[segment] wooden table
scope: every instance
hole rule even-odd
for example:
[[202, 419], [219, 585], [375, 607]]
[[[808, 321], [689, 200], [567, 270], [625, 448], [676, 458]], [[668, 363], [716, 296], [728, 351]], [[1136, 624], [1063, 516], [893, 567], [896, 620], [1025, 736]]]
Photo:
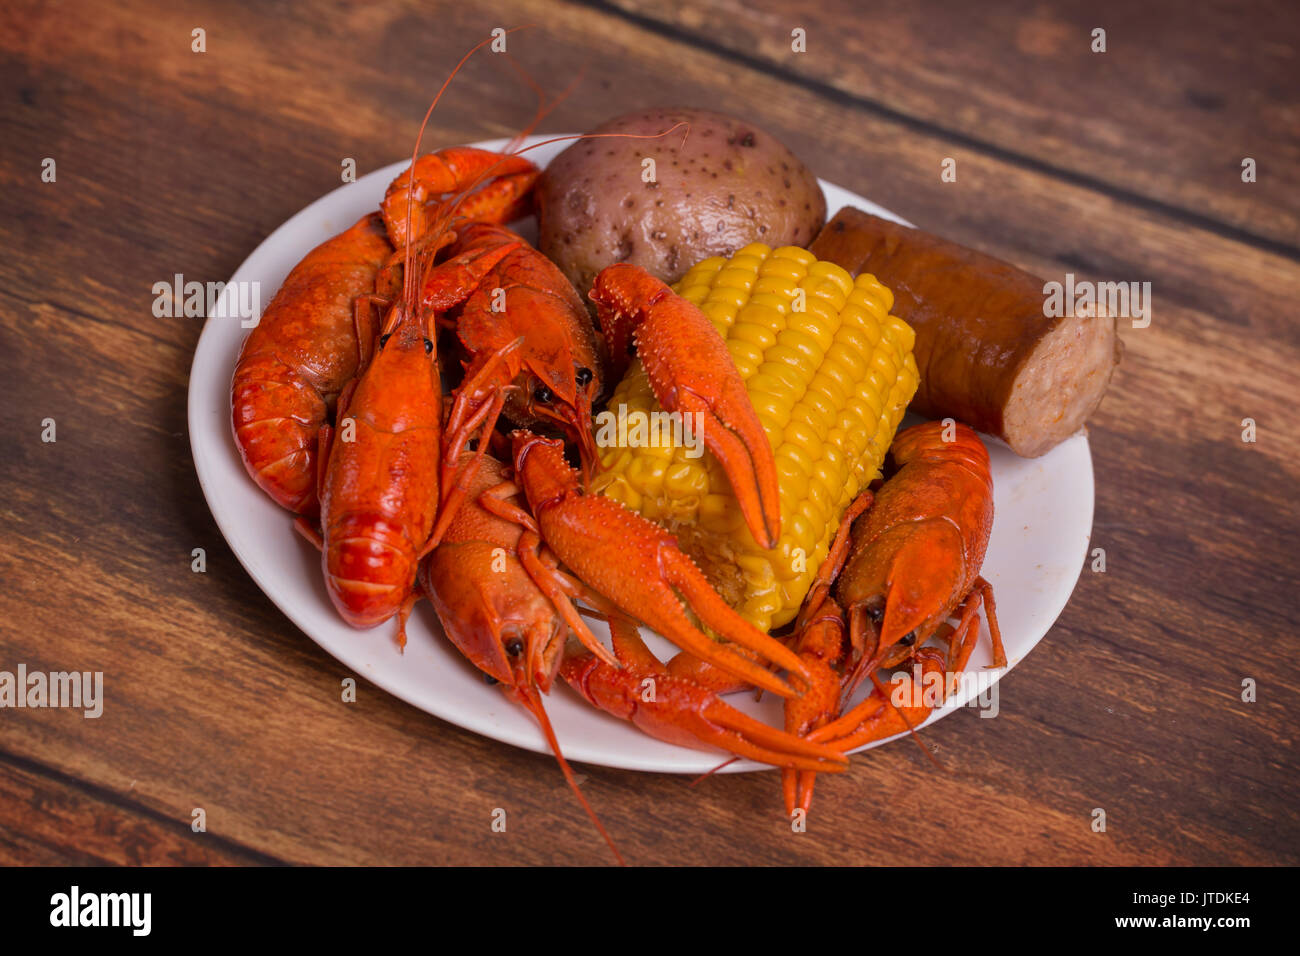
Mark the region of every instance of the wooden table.
[[[107, 701], [98, 721], [66, 710], [0, 710], [0, 861], [28, 863], [600, 863], [609, 858], [550, 759], [477, 737], [401, 703], [361, 680], [356, 704], [339, 700], [344, 669], [286, 621], [237, 563], [212, 521], [194, 474], [186, 429], [186, 381], [202, 320], [154, 318], [152, 284], [173, 277], [222, 281], [284, 219], [338, 184], [345, 156], [363, 173], [406, 154], [429, 98], [456, 59], [495, 26], [537, 25], [510, 41], [519, 61], [554, 91], [585, 72], [542, 129], [576, 130], [628, 109], [664, 103], [707, 105], [749, 117], [782, 138], [818, 172], [933, 230], [1047, 276], [1152, 282], [1155, 309], [1148, 329], [1121, 323], [1126, 357], [1090, 432], [1098, 487], [1093, 546], [1106, 549], [1105, 573], [1084, 569], [1073, 598], [1047, 638], [1003, 683], [999, 719], [958, 712], [924, 734], [946, 769], [939, 773], [908, 743], [879, 749], [821, 786], [808, 833], [792, 834], [771, 773], [713, 778], [690, 790], [682, 778], [583, 767], [586, 792], [630, 860], [641, 863], [917, 863], [1232, 864], [1300, 862], [1296, 799], [1297, 577], [1300, 361], [1300, 17], [1294, 4], [1216, 2], [1193, 14], [1181, 2], [964, 5], [894, 0], [857, 14], [846, 0], [794, 15], [778, 0], [745, 0], [666, 12], [649, 3], [509, 2], [481, 15], [469, 4], [282, 5], [132, 1], [120, 4], [21, 2], [4, 7], [0, 302], [4, 330], [0, 670], [103, 670]], [[508, 135], [530, 118], [534, 100], [498, 59], [473, 60], [435, 115], [432, 139], [448, 144]], [[491, 832], [494, 807], [508, 808], [509, 833]], [[206, 549], [207, 573], [192, 572], [192, 548]], [[1091, 52], [1093, 28], [1106, 29], [1107, 52]], [[957, 182], [940, 181], [943, 159], [956, 159]], [[805, 29], [807, 53], [791, 52], [793, 29]], [[1243, 158], [1257, 161], [1257, 182], [1242, 182]], [[1257, 423], [1257, 442], [1242, 442], [1243, 418]], [[56, 160], [56, 182], [42, 182], [43, 159]], [[206, 30], [206, 53], [192, 52], [194, 29]], [[207, 832], [192, 832], [192, 810], [202, 807]], [[43, 420], [55, 419], [57, 442], [42, 441]], [[1094, 808], [1106, 810], [1106, 832], [1093, 832]]]

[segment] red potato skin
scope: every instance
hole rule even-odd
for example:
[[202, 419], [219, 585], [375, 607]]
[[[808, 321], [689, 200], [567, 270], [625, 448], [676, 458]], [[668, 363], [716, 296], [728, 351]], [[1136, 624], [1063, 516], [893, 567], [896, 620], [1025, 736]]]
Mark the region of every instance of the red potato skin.
[[[815, 176], [784, 144], [751, 123], [713, 111], [686, 108], [655, 108], [622, 115], [595, 128], [593, 134], [633, 134], [643, 138], [594, 138], [575, 142], [550, 163], [540, 179], [537, 193], [540, 233], [538, 248], [561, 268], [584, 295], [601, 269], [618, 262], [630, 262], [671, 285], [696, 263], [711, 256], [730, 256], [749, 243], [806, 246], [825, 222], [825, 200]], [[655, 160], [654, 182], [643, 181], [645, 159]], [[651, 138], [680, 124], [681, 128], [661, 137]]]
[[[1022, 456], [1035, 457], [1044, 453], [1083, 424], [1099, 403], [1121, 353], [1113, 317], [1082, 320], [1081, 334], [1110, 340], [1097, 350], [1102, 360], [1093, 368], [1034, 368], [1043, 359], [1035, 354], [1044, 337], [1069, 318], [1044, 316], [1044, 281], [996, 258], [924, 232], [848, 208], [837, 213], [809, 248], [816, 257], [840, 264], [853, 275], [871, 273], [895, 294], [893, 312], [916, 330], [915, 354], [921, 382], [910, 409], [929, 418], [951, 417], [1003, 440]], [[1064, 387], [1071, 382], [1085, 382], [1078, 400], [1064, 409], [1041, 408], [1041, 420], [1009, 429], [1003, 413], [1021, 375], [1037, 371], [1051, 373]]]

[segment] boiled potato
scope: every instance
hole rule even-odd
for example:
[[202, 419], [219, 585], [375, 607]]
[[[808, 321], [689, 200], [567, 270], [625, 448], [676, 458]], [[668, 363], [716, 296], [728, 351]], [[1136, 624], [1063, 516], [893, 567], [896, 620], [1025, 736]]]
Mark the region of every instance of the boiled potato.
[[657, 134], [683, 122], [691, 124], [683, 146], [683, 129], [655, 139], [602, 138], [576, 141], [546, 168], [538, 189], [540, 249], [558, 265], [585, 297], [597, 272], [614, 262], [633, 262], [668, 283], [679, 279], [694, 263], [711, 256], [729, 256], [754, 240], [772, 246], [809, 244], [824, 224], [826, 208], [823, 194], [813, 173], [779, 141], [753, 124], [718, 112], [686, 108], [655, 108], [619, 116], [592, 131], [598, 133]]

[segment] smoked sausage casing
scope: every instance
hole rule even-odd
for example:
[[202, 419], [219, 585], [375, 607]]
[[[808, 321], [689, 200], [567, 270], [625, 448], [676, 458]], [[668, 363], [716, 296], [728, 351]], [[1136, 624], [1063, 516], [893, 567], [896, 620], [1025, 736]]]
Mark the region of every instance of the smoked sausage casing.
[[895, 294], [893, 312], [916, 330], [915, 354], [921, 381], [910, 409], [931, 418], [952, 417], [1004, 441], [1021, 457], [1038, 457], [1078, 430], [1099, 404], [1121, 353], [1114, 317], [1046, 316], [1043, 281], [1007, 263], [933, 235], [845, 207], [827, 224], [809, 250], [820, 259], [832, 260], [854, 275], [870, 273]]

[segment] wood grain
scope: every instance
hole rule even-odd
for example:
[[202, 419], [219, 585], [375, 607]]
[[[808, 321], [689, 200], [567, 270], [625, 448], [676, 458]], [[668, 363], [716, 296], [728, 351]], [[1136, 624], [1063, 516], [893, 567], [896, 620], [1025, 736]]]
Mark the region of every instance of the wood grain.
[[[947, 770], [937, 773], [909, 744], [880, 748], [819, 788], [809, 833], [791, 833], [772, 773], [711, 778], [691, 790], [684, 779], [584, 767], [586, 793], [630, 860], [640, 863], [1296, 863], [1300, 858], [1293, 723], [1299, 674], [1288, 642], [1296, 627], [1298, 437], [1292, 409], [1300, 388], [1300, 266], [1282, 238], [1295, 206], [1269, 192], [1272, 219], [1226, 200], [1200, 225], [1185, 214], [1215, 191], [1212, 178], [1130, 177], [1122, 190], [1107, 179], [1150, 162], [1137, 145], [1120, 139], [1085, 177], [1036, 153], [1048, 139], [1032, 113], [1004, 117], [974, 140], [904, 99], [884, 111], [743, 57], [611, 10], [527, 0], [479, 14], [462, 5], [322, 6], [313, 14], [257, 4], [176, 6], [140, 0], [109, 10], [78, 3], [5, 7], [0, 75], [17, 97], [0, 119], [0, 239], [0, 376], [11, 388], [3, 410], [0, 668], [103, 670], [107, 699], [99, 721], [59, 710], [0, 711], [0, 854], [3, 862], [608, 863], [608, 856], [549, 759], [467, 734], [362, 683], [355, 705], [339, 699], [345, 670], [295, 629], [244, 574], [212, 522], [192, 470], [185, 423], [187, 373], [200, 321], [152, 317], [152, 284], [178, 273], [202, 281], [223, 279], [282, 220], [337, 184], [345, 156], [363, 172], [400, 158], [447, 67], [494, 26], [537, 23], [510, 47], [523, 66], [555, 88], [586, 71], [543, 128], [579, 130], [626, 109], [668, 102], [705, 104], [754, 118], [810, 161], [818, 175], [867, 195], [925, 227], [1046, 276], [1153, 282], [1154, 314], [1149, 329], [1122, 328], [1126, 357], [1090, 431], [1098, 487], [1094, 545], [1107, 549], [1107, 572], [1084, 571], [1072, 600], [1046, 640], [1004, 681], [997, 720], [960, 712], [925, 732]], [[529, 120], [535, 105], [509, 68], [488, 58], [473, 61], [438, 110], [430, 135], [441, 145], [508, 134]], [[954, 51], [992, 74], [982, 92], [972, 65], [963, 86], [994, 110], [1006, 46], [924, 34], [884, 17], [877, 46]], [[1175, 99], [1144, 114], [1149, 143], [1175, 134], [1200, 143], [1215, 129], [1200, 107]], [[1146, 71], [1181, 71], [1191, 50], [1218, 57], [1218, 33], [1192, 27], [1168, 46], [1152, 42]], [[935, 156], [957, 157], [958, 182], [940, 183]], [[1250, 79], [1222, 70], [1213, 80], [1248, 96]], [[188, 830], [193, 808], [206, 809], [209, 840]], [[1278, 177], [1300, 176], [1300, 159], [1281, 151]], [[190, 52], [190, 30], [207, 29], [208, 53]], [[58, 159], [58, 182], [40, 182], [45, 156]], [[1241, 702], [1242, 678], [1258, 680], [1258, 702]], [[1239, 440], [1246, 416], [1259, 422], [1258, 443]], [[192, 548], [207, 549], [207, 573], [190, 571]], [[1093, 808], [1107, 810], [1107, 833], [1090, 831]], [[45, 417], [57, 420], [58, 442], [39, 440]], [[507, 810], [507, 833], [490, 831], [493, 809]], [[1242, 129], [1284, 137], [1254, 117]]]
[[48, 866], [161, 865], [242, 865], [270, 862], [266, 857], [192, 831], [188, 824], [158, 819], [130, 803], [130, 784], [124, 796], [87, 786], [84, 781], [67, 780], [47, 766], [29, 766], [6, 760], [4, 773], [0, 773], [0, 853], [7, 864]]
[[[1142, 205], [1158, 204], [1184, 220], [1235, 235], [1257, 236], [1294, 255], [1300, 247], [1300, 122], [1295, 91], [1300, 84], [1300, 20], [1286, 1], [1245, 3], [1217, 0], [1190, 8], [1172, 0], [1127, 5], [1021, 0], [991, 4], [959, 4], [935, 0], [887, 0], [866, 6], [840, 0], [796, 7], [778, 0], [725, 0], [712, 4], [661, 4], [648, 0], [609, 0], [608, 4], [671, 40], [701, 45], [815, 84], [829, 96], [973, 149], [1079, 182]], [[1246, 156], [1267, 172], [1248, 185], [1240, 177]], [[1093, 30], [1105, 29], [1106, 51], [1094, 52]], [[804, 30], [804, 51], [794, 52], [794, 29]], [[930, 157], [927, 169], [937, 176], [939, 157]]]

